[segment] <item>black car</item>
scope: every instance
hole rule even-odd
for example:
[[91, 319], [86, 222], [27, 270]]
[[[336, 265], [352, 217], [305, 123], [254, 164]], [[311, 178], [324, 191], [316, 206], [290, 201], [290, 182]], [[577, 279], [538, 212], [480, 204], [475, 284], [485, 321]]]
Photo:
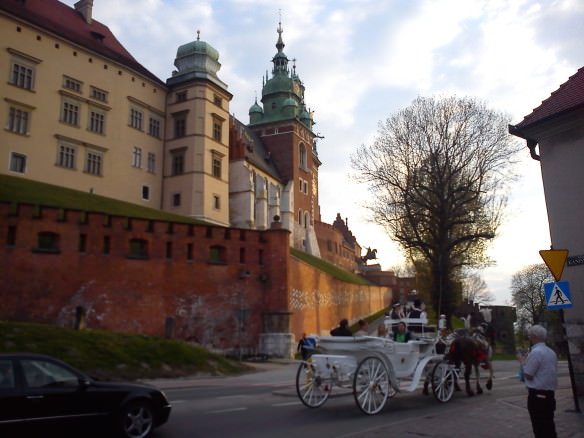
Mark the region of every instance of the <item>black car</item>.
[[171, 406], [164, 393], [155, 387], [139, 384], [97, 381], [61, 361], [45, 355], [22, 353], [17, 354], [0, 354], [0, 436], [5, 436], [1, 431], [5, 428], [15, 429], [32, 427], [39, 428], [74, 425], [76, 427], [90, 426], [84, 431], [93, 432], [95, 426], [112, 428], [120, 436], [126, 438], [146, 438], [154, 428], [166, 422], [170, 414]]

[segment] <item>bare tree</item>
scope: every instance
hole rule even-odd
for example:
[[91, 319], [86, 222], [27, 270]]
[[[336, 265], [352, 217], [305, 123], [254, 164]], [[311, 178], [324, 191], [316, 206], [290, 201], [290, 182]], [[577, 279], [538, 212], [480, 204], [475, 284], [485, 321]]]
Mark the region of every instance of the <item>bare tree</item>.
[[554, 282], [553, 277], [545, 264], [533, 264], [525, 267], [513, 275], [511, 283], [511, 288], [513, 304], [516, 306], [517, 317], [517, 321], [520, 331], [524, 331], [528, 326], [542, 322], [547, 308], [545, 300], [544, 284]]
[[462, 282], [462, 296], [464, 300], [479, 304], [487, 304], [493, 302], [494, 298], [491, 292], [487, 289], [487, 285], [483, 278], [477, 273], [471, 273], [466, 275]]
[[452, 314], [459, 298], [456, 292], [463, 268], [484, 265], [489, 262], [485, 251], [488, 244], [496, 235], [506, 203], [509, 184], [515, 177], [512, 169], [515, 156], [521, 146], [507, 134], [508, 117], [487, 108], [484, 103], [472, 98], [420, 98], [379, 125], [377, 137], [371, 146], [362, 145], [351, 158], [355, 178], [360, 182], [368, 184], [373, 200], [368, 206], [372, 212], [372, 221], [385, 227], [390, 236], [399, 243], [419, 272], [425, 270], [435, 311]]

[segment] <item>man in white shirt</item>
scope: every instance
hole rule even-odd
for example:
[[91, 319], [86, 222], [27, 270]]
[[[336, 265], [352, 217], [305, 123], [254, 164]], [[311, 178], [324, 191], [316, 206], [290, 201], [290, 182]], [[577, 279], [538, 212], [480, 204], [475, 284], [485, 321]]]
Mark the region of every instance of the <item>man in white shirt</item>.
[[542, 326], [534, 325], [527, 330], [532, 346], [528, 355], [519, 357], [523, 367], [523, 372], [528, 390], [528, 409], [532, 424], [533, 431], [536, 438], [557, 438], [554, 420], [554, 413], [556, 405], [554, 392], [557, 388], [557, 354], [544, 343], [548, 331]]

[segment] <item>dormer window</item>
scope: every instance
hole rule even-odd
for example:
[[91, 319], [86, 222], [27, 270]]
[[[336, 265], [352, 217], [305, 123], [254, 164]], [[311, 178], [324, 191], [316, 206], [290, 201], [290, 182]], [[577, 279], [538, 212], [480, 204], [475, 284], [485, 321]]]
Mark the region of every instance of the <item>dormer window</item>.
[[92, 31], [91, 30], [91, 34], [94, 38], [96, 40], [101, 43], [103, 43], [103, 41], [105, 37], [106, 36], [98, 32]]

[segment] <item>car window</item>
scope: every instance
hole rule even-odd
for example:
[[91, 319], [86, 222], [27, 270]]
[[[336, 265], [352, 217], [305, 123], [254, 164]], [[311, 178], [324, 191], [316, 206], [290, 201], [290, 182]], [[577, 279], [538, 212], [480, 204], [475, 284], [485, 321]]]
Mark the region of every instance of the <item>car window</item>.
[[11, 389], [15, 388], [15, 382], [13, 364], [11, 360], [2, 359], [4, 360], [0, 360], [0, 389]]
[[21, 360], [21, 362], [26, 384], [30, 388], [55, 387], [77, 387], [79, 383], [77, 375], [65, 368], [57, 364], [48, 361], [40, 360]]

